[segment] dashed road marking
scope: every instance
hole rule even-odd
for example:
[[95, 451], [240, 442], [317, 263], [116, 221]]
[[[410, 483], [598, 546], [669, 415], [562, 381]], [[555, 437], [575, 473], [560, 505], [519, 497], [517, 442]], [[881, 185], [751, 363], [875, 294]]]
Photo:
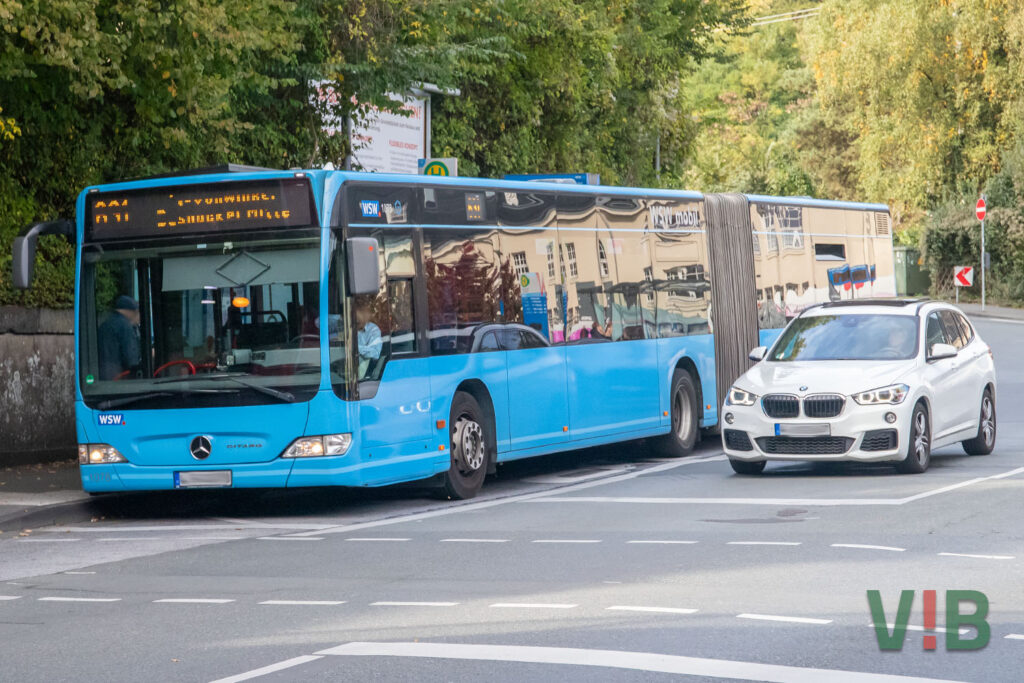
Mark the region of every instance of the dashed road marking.
[[688, 608], [658, 607], [650, 606], [629, 606], [617, 605], [605, 608], [607, 610], [652, 613], [690, 614], [698, 612], [698, 609]]
[[458, 602], [432, 601], [379, 601], [371, 603], [371, 606], [413, 606], [436, 607], [449, 607], [458, 605]]
[[489, 606], [493, 608], [505, 608], [546, 609], [570, 609], [578, 606], [577, 604], [563, 603], [494, 603]]
[[82, 539], [79, 538], [24, 538], [16, 540], [21, 543], [57, 543], [76, 542]]
[[904, 552], [905, 548], [877, 545], [855, 544], [835, 543], [830, 545], [833, 547], [840, 548], [863, 549], [878, 550], [898, 552]]
[[800, 546], [802, 542], [763, 541], [731, 541], [726, 543], [729, 545], [756, 546]]
[[1016, 558], [1014, 556], [1004, 555], [969, 554], [961, 553], [939, 552], [938, 556], [959, 557], [981, 559], [1004, 560], [1012, 560]]
[[534, 543], [561, 544], [593, 544], [603, 542], [598, 539], [537, 539], [530, 542]]
[[97, 573], [94, 571], [65, 571], [64, 574], [69, 575], [94, 575]]
[[808, 624], [825, 625], [833, 622], [829, 619], [825, 619], [789, 616], [757, 614], [749, 613], [738, 614], [736, 618], [781, 622]]
[[1020, 634], [1012, 633], [1004, 636], [1005, 639], [1020, 640], [1024, 640], [1024, 634]]
[[318, 660], [323, 657], [319, 655], [305, 655], [283, 661], [236, 675], [218, 679], [211, 683], [238, 683], [287, 669], [296, 666]]
[[0, 601], [8, 601], [20, 599], [22, 596], [0, 595]]
[[311, 600], [268, 600], [257, 603], [263, 605], [290, 606], [334, 606], [343, 604], [347, 601], [333, 601]]
[[121, 598], [99, 598], [77, 597], [53, 596], [44, 597], [38, 598], [38, 601], [57, 602], [114, 602], [121, 601]]
[[447, 538], [445, 539], [441, 539], [441, 542], [462, 543], [503, 543], [508, 542], [509, 539], [493, 539], [471, 538]]
[[164, 537], [118, 537], [104, 538], [96, 539], [100, 542], [127, 542], [148, 541], [177, 540], [175, 537], [169, 536]]
[[[908, 624], [902, 627], [909, 631], [922, 632], [930, 632], [947, 633], [953, 631], [944, 627], [938, 627], [927, 629], [923, 626], [919, 625]], [[972, 630], [966, 627], [958, 629], [958, 635], [966, 635]], [[893, 623], [887, 623], [886, 628], [893, 631], [897, 626]], [[876, 628], [875, 624], [869, 622], [868, 626], [872, 628]]]
[[409, 541], [409, 538], [389, 537], [351, 537], [343, 539], [346, 541], [365, 542], [402, 542]]
[[697, 544], [699, 541], [687, 540], [629, 540], [626, 544], [663, 544], [667, 545], [684, 544]]
[[165, 603], [188, 604], [223, 604], [235, 602], [235, 599], [211, 598], [165, 598], [163, 599], [152, 600], [153, 603]]
[[268, 536], [266, 537], [257, 537], [257, 540], [272, 541], [321, 541], [325, 539], [322, 537], [316, 537], [308, 536], [304, 537], [286, 536]]

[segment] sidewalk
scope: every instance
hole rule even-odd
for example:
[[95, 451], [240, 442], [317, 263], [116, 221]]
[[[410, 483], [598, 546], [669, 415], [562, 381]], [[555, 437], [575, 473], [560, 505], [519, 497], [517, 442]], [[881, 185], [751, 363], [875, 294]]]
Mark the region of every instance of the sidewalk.
[[84, 521], [91, 518], [86, 503], [91, 497], [82, 491], [77, 460], [64, 461], [0, 468], [0, 533], [28, 527], [57, 523], [63, 521]]
[[974, 303], [960, 303], [959, 308], [971, 318], [990, 318], [1010, 320], [1024, 321], [1024, 309], [990, 305], [986, 304], [984, 312], [982, 312], [980, 304]]

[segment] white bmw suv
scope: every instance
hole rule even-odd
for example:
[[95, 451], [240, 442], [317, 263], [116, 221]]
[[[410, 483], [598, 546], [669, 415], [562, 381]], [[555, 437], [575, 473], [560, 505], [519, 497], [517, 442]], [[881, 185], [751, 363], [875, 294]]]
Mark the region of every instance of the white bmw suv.
[[896, 299], [844, 301], [811, 306], [790, 322], [772, 346], [754, 348], [749, 357], [758, 362], [731, 386], [721, 412], [723, 447], [736, 473], [761, 474], [768, 460], [794, 460], [892, 462], [901, 473], [923, 473], [928, 467], [932, 449], [960, 442], [969, 455], [991, 454], [996, 441], [996, 381], [991, 351], [959, 309], [942, 302]]

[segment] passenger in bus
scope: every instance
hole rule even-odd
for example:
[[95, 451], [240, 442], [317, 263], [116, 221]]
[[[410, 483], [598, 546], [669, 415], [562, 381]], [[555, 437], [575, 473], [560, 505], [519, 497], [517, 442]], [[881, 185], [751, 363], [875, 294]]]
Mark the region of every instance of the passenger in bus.
[[374, 361], [379, 360], [383, 344], [381, 330], [375, 323], [371, 321], [372, 313], [370, 306], [370, 301], [365, 298], [359, 298], [356, 302], [355, 314], [356, 318], [357, 340], [359, 359], [359, 377], [365, 377]]
[[121, 375], [138, 367], [141, 362], [139, 332], [138, 327], [140, 319], [139, 306], [136, 300], [126, 295], [121, 295], [115, 300], [114, 310], [100, 326], [98, 330], [99, 373], [101, 381], [116, 379]]

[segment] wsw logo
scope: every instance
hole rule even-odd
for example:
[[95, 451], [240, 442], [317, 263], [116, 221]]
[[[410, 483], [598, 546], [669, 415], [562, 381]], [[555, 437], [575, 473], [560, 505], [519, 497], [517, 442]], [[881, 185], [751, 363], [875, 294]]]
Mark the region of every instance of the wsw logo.
[[100, 414], [97, 416], [98, 424], [102, 426], [113, 425], [121, 426], [127, 424], [122, 413], [108, 413], [106, 414]]

